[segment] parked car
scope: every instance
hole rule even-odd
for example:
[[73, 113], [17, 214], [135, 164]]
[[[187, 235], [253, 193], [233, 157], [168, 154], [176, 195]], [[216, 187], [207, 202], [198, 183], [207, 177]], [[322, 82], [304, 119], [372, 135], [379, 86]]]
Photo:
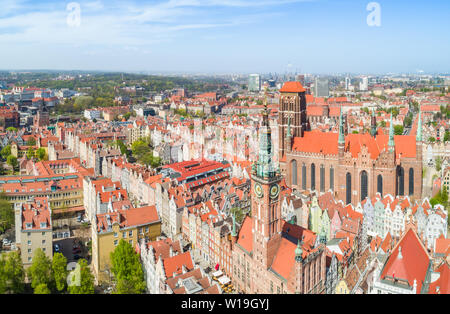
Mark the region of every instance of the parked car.
[[76, 254], [81, 253], [81, 248], [77, 247], [79, 248], [74, 248], [73, 250], [73, 254]]
[[59, 253], [61, 248], [60, 249], [60, 245], [59, 244], [55, 244], [54, 247], [54, 251], [55, 253]]
[[74, 260], [78, 260], [82, 257], [80, 255], [76, 254], [73, 256]]

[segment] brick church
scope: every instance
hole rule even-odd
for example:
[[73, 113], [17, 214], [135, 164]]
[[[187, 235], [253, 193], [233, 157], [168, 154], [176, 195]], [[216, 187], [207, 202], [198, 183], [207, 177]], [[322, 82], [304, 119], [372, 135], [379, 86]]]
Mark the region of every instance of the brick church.
[[360, 134], [346, 134], [345, 120], [341, 110], [338, 133], [326, 133], [315, 130], [311, 131], [306, 111], [306, 101], [305, 90], [300, 82], [286, 82], [280, 91], [279, 128], [279, 156], [281, 171], [286, 177], [286, 183], [293, 188], [299, 190], [315, 190], [319, 192], [333, 191], [336, 198], [355, 205], [367, 197], [373, 197], [378, 192], [382, 195], [389, 194], [394, 195], [407, 195], [413, 200], [421, 200], [422, 188], [422, 142], [421, 119], [420, 114], [417, 136], [407, 135], [394, 135], [393, 125], [391, 120], [389, 134], [385, 135], [377, 129], [375, 115], [372, 115], [371, 129], [370, 133]]
[[234, 223], [232, 233], [233, 244], [233, 283], [239, 292], [255, 294], [283, 293], [324, 293], [326, 270], [326, 258], [324, 245], [319, 242], [316, 234], [297, 225], [289, 224], [281, 218], [280, 192], [286, 187], [282, 182], [281, 170], [274, 164], [272, 147], [271, 130], [269, 126], [267, 109], [266, 107], [260, 132], [260, 143], [258, 161], [253, 164], [251, 175], [251, 215], [245, 218], [238, 235]]

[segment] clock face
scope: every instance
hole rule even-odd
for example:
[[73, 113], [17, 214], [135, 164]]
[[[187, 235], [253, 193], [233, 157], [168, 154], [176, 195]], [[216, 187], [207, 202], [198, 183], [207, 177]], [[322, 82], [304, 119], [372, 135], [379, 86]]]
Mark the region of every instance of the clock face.
[[277, 184], [275, 184], [271, 186], [270, 191], [270, 196], [271, 198], [275, 198], [278, 197], [280, 190], [279, 185]]
[[262, 196], [263, 198], [263, 190], [260, 184], [256, 183], [254, 187], [255, 194], [256, 196], [261, 198]]

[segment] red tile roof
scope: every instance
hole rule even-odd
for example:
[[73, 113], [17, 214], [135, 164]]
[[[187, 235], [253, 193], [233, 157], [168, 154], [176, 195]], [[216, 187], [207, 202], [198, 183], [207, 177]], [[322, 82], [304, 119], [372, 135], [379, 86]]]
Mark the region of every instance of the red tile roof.
[[253, 248], [252, 226], [252, 221], [251, 217], [247, 216], [246, 217], [239, 232], [239, 236], [237, 241], [237, 245], [238, 244], [248, 252], [252, 252]]
[[[388, 276], [406, 280], [412, 288], [415, 279], [417, 284], [417, 293], [421, 292], [422, 284], [425, 279], [430, 261], [430, 258], [425, 248], [412, 228], [408, 230], [397, 244], [388, 259], [379, 278], [384, 279]], [[401, 247], [401, 256], [399, 253]]]
[[295, 93], [305, 92], [306, 91], [305, 89], [300, 82], [297, 82], [294, 81], [290, 82], [286, 82], [280, 90], [280, 92]]

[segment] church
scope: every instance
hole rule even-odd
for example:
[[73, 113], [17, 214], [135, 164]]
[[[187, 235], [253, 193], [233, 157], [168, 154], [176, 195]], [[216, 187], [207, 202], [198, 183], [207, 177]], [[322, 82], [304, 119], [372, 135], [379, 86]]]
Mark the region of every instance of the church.
[[268, 120], [267, 106], [260, 131], [258, 160], [253, 165], [251, 173], [251, 215], [245, 218], [238, 234], [234, 222], [231, 234], [233, 245], [233, 283], [239, 292], [255, 294], [314, 293], [323, 293], [325, 288], [326, 264], [325, 246], [318, 239], [317, 235], [311, 231], [300, 226], [288, 223], [281, 218], [281, 210], [280, 193], [287, 188], [284, 184], [280, 169], [273, 161], [273, 151], [271, 133]]
[[286, 82], [280, 90], [280, 102], [278, 123], [279, 131], [279, 156], [281, 172], [286, 178], [286, 182], [292, 189], [317, 191], [321, 193], [332, 191], [335, 197], [346, 204], [350, 203], [354, 205], [368, 197], [372, 198], [378, 193], [404, 196], [408, 195], [412, 201], [421, 199], [422, 191], [422, 126], [420, 113], [417, 135], [394, 135], [394, 128], [391, 120], [388, 136], [378, 131], [374, 114], [372, 116], [370, 133], [358, 134], [346, 134], [347, 129], [342, 111], [340, 113], [338, 133], [327, 133], [310, 129], [306, 108], [306, 91], [300, 82]]

